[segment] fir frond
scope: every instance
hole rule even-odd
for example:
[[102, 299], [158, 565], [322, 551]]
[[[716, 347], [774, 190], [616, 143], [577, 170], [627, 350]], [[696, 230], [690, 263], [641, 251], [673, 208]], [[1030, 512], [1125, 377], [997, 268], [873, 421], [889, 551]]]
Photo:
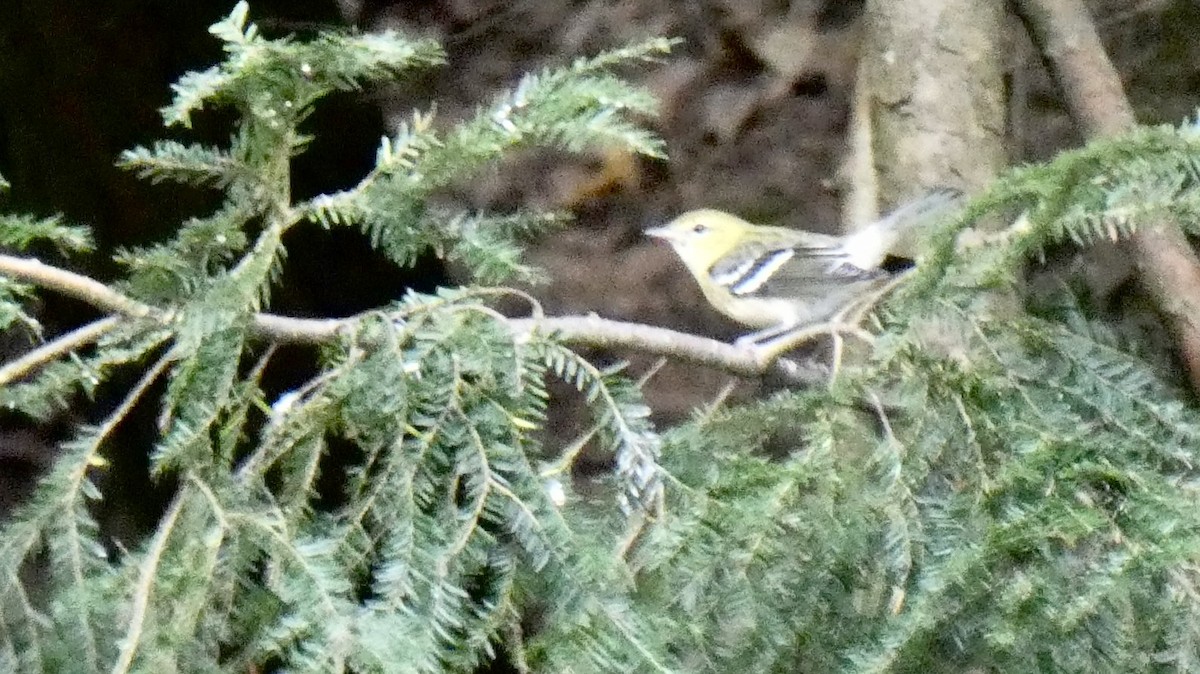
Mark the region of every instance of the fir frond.
[[[506, 635], [518, 630], [530, 576], [542, 578], [553, 593], [584, 599], [551, 607], [569, 620], [595, 621], [599, 629], [573, 632], [601, 663], [671, 663], [664, 641], [643, 633], [651, 624], [626, 595], [632, 579], [620, 558], [577, 549], [573, 521], [535, 466], [544, 453], [539, 432], [547, 411], [548, 341], [521, 339], [486, 302], [514, 291], [490, 288], [443, 289], [433, 296], [410, 295], [378, 315], [363, 316], [325, 352], [320, 373], [269, 403], [260, 380], [273, 351], [248, 364], [253, 314], [266, 306], [287, 252], [285, 234], [296, 225], [357, 226], [390, 258], [402, 264], [433, 250], [486, 282], [537, 275], [518, 258], [524, 238], [562, 219], [558, 215], [465, 213], [429, 207], [434, 193], [495, 163], [516, 147], [620, 144], [657, 156], [662, 143], [630, 120], [653, 109], [649, 94], [610, 75], [612, 68], [666, 51], [667, 42], [652, 42], [544, 71], [460, 125], [435, 130], [432, 114], [419, 114], [381, 144], [375, 169], [352, 189], [292, 203], [290, 163], [310, 140], [298, 127], [323, 95], [442, 62], [437, 45], [392, 34], [323, 34], [309, 40], [263, 37], [242, 3], [211, 30], [225, 45], [224, 63], [180, 78], [163, 119], [185, 127], [206, 106], [228, 106], [238, 115], [227, 148], [162, 141], [126, 152], [122, 164], [154, 182], [169, 180], [220, 189], [226, 200], [213, 214], [188, 220], [169, 240], [117, 253], [128, 274], [116, 282], [121, 291], [156, 308], [151, 318], [129, 322], [87, 350], [41, 368], [29, 381], [0, 389], [0, 403], [27, 414], [48, 415], [110, 378], [113, 372], [159, 353], [123, 407], [105, 426], [88, 429], [51, 473], [30, 506], [0, 536], [4, 600], [0, 602], [0, 662], [51, 670], [77, 664], [94, 671], [248, 670], [283, 666], [296, 671], [464, 671], [486, 665]], [[175, 477], [179, 488], [155, 530], [145, 541], [122, 541], [120, 560], [106, 560], [88, 505], [101, 496], [87, 476], [104, 467], [99, 447], [130, 407], [160, 376], [167, 379], [150, 467], [157, 478]], [[565, 351], [556, 356], [595, 408], [604, 440], [616, 455], [622, 495], [648, 510], [662, 495], [657, 439], [636, 386]], [[8, 220], [10, 242], [44, 240], [80, 248], [80, 234], [53, 221]], [[18, 572], [49, 543], [51, 608], [30, 601]], [[6, 324], [31, 320], [22, 308], [25, 286], [0, 285], [0, 317]], [[342, 471], [338, 494], [324, 480], [330, 470]], [[613, 498], [603, 509], [611, 522], [623, 521]], [[523, 644], [512, 642], [509, 653], [523, 658]]]
[[375, 171], [353, 189], [317, 198], [298, 207], [305, 217], [327, 226], [357, 223], [364, 230], [372, 244], [399, 265], [408, 265], [426, 250], [466, 261], [482, 282], [494, 282], [531, 275], [515, 258], [520, 245], [506, 228], [471, 226], [472, 220], [428, 215], [423, 201], [436, 189], [471, 175], [516, 148], [547, 145], [577, 152], [587, 147], [621, 147], [654, 157], [662, 157], [662, 141], [630, 120], [630, 114], [654, 114], [655, 102], [647, 90], [633, 86], [606, 72], [616, 65], [666, 52], [674, 43], [668, 40], [653, 40], [523, 78], [521, 82], [471, 119], [440, 135], [433, 127], [433, 114], [415, 113], [411, 122], [402, 124], [395, 138], [384, 138], [378, 151]]
[[237, 175], [252, 173], [229, 154], [218, 149], [172, 141], [158, 141], [149, 148], [139, 147], [123, 152], [118, 165], [135, 171], [138, 176], [157, 184], [168, 180], [185, 184], [223, 188], [231, 184]]
[[392, 31], [363, 36], [325, 34], [310, 42], [299, 43], [289, 39], [267, 39], [260, 34], [255, 24], [248, 22], [248, 4], [241, 1], [225, 20], [214, 25], [210, 31], [222, 41], [229, 56], [225, 63], [202, 72], [189, 73], [173, 86], [175, 100], [161, 111], [167, 125], [190, 127], [192, 115], [208, 104], [233, 104], [259, 121], [294, 124], [305, 117], [312, 102], [333, 91], [357, 88], [365, 81], [387, 78], [412, 68], [436, 65], [445, 59], [440, 47], [431, 40], [405, 38]]
[[[499, 649], [530, 671], [1133, 671], [1191, 667], [1200, 660], [1197, 638], [1200, 474], [1195, 455], [1200, 419], [1189, 400], [1078, 307], [1034, 318], [1016, 300], [999, 308], [987, 300], [992, 289], [1010, 289], [1044, 248], [1120, 238], [1167, 218], [1200, 232], [1200, 158], [1194, 126], [1137, 130], [1008, 174], [930, 237], [931, 252], [882, 310], [872, 354], [821, 389], [783, 392], [763, 402], [710, 412], [666, 434], [656, 433], [636, 383], [591, 363], [550, 336], [518, 334], [488, 303], [511, 290], [471, 286], [415, 295], [355, 320], [324, 349], [318, 373], [271, 401], [261, 380], [274, 351], [253, 346], [255, 313], [268, 306], [293, 226], [356, 227], [388, 258], [402, 265], [430, 252], [458, 263], [483, 283], [534, 275], [518, 258], [524, 241], [554, 216], [450, 212], [431, 205], [437, 192], [494, 165], [516, 148], [616, 147], [660, 157], [662, 142], [635, 123], [655, 108], [648, 91], [617, 78], [614, 69], [667, 52], [672, 42], [655, 40], [530, 74], [458, 125], [437, 126], [432, 113], [419, 113], [380, 145], [374, 169], [351, 189], [292, 203], [290, 166], [309, 140], [299, 125], [322, 96], [442, 61], [436, 44], [391, 34], [268, 39], [251, 23], [244, 2], [211, 30], [226, 48], [223, 64], [181, 78], [164, 118], [186, 126], [206, 106], [230, 106], [238, 117], [227, 148], [161, 142], [126, 153], [124, 163], [148, 177], [216, 187], [227, 199], [215, 213], [188, 221], [171, 239], [118, 255], [128, 272], [120, 287], [157, 307], [154, 319], [133, 320], [86, 349], [0, 390], [0, 404], [25, 414], [48, 415], [134, 364], [143, 376], [108, 420], [81, 428], [33, 494], [0, 531], [0, 666], [37, 671], [472, 671], [492, 665]], [[147, 540], [110, 545], [91, 516], [110, 434], [158, 378], [167, 377], [152, 468], [177, 480], [175, 496]], [[614, 456], [613, 489], [571, 483], [576, 449], [543, 446], [553, 377], [577, 387], [592, 411], [601, 448]], [[0, 243], [84, 248], [86, 236], [56, 220], [0, 219]], [[1024, 213], [1013, 226], [970, 247], [959, 236], [975, 219], [1006, 208]], [[0, 325], [35, 324], [24, 309], [28, 287], [1, 284]], [[27, 583], [20, 571], [42, 560], [46, 586]]]
[[88, 252], [94, 249], [95, 244], [90, 231], [84, 227], [65, 225], [61, 217], [37, 218], [31, 216], [3, 214], [0, 218], [0, 247], [21, 250], [28, 249], [34, 242], [43, 241], [50, 243], [60, 254]]
[[510, 215], [458, 214], [435, 214], [427, 217], [428, 227], [446, 233], [452, 242], [445, 254], [447, 260], [461, 263], [472, 270], [478, 282], [484, 284], [507, 282], [515, 279], [524, 282], [535, 282], [543, 278], [540, 271], [521, 262], [522, 249], [519, 243], [534, 232], [539, 232], [564, 221], [565, 217], [552, 213], [514, 214]]
[[603, 372], [574, 352], [552, 341], [537, 341], [534, 348], [550, 370], [584, 394], [596, 417], [606, 446], [615, 452], [617, 476], [621, 483], [621, 502], [628, 511], [640, 511], [652, 508], [662, 492], [662, 476], [659, 464], [660, 441], [649, 420], [650, 410], [641, 399], [640, 392], [626, 380], [615, 376], [619, 369]]
[[168, 332], [155, 325], [141, 325], [134, 323], [103, 338], [97, 343], [95, 353], [89, 356], [72, 355], [43, 367], [32, 379], [0, 388], [0, 407], [25, 414], [36, 419], [45, 419], [70, 406], [74, 396], [79, 393], [89, 396], [120, 367], [139, 362], [171, 337]]
[[236, 255], [244, 250], [248, 243], [245, 228], [255, 215], [236, 204], [230, 204], [207, 217], [191, 218], [184, 222], [177, 236], [172, 241], [139, 248], [118, 250], [113, 258], [129, 269], [129, 276], [117, 285], [120, 289], [145, 302], [159, 304], [190, 296], [204, 288]]
[[[943, 297], [955, 288], [988, 288], [1011, 287], [1020, 276], [1020, 269], [1052, 247], [1065, 244], [1083, 246], [1125, 238], [1142, 227], [1152, 227], [1167, 220], [1193, 233], [1200, 231], [1200, 138], [1190, 126], [1140, 127], [1125, 135], [1097, 140], [1084, 147], [1062, 153], [1048, 163], [1017, 168], [1000, 177], [957, 218], [928, 233], [927, 256], [896, 297], [930, 298], [939, 292]], [[1007, 230], [984, 237], [988, 241], [963, 250], [960, 235], [981, 216], [996, 212], [1013, 223]], [[973, 292], [958, 295], [973, 298]]]
[[34, 296], [33, 288], [26, 284], [18, 283], [3, 277], [0, 281], [0, 330], [10, 330], [16, 325], [22, 326], [33, 335], [42, 336], [42, 327], [35, 317], [29, 314], [24, 307], [25, 303]]
[[102, 498], [92, 479], [93, 472], [106, 468], [107, 463], [101, 454], [104, 442], [132, 410], [169, 361], [165, 356], [146, 372], [121, 403], [100, 425], [82, 428], [73, 440], [62, 445], [63, 456], [40, 482], [32, 500], [23, 506], [14, 519], [15, 526], [0, 532], [0, 561], [8, 571], [0, 583], [20, 583], [16, 573], [36, 551], [35, 546], [45, 543], [50, 563], [48, 576], [58, 585], [56, 592], [64, 601], [52, 603], [48, 618], [28, 614], [38, 622], [28, 627], [29, 632], [49, 631], [44, 637], [53, 636], [54, 656], [74, 663], [85, 671], [100, 671], [102, 662], [110, 657], [114, 641], [106, 632], [115, 625], [107, 613], [113, 609], [113, 601], [92, 603], [88, 600], [110, 591], [118, 580], [107, 560], [108, 554], [98, 535], [98, 528], [89, 510], [90, 504]]
[[152, 469], [157, 472], [188, 466], [197, 473], [204, 474], [211, 466], [213, 458], [211, 429], [219, 420], [233, 394], [244, 344], [244, 334], [236, 328], [208, 334], [189, 355], [177, 347], [175, 357], [179, 361], [173, 368], [159, 421], [164, 433], [152, 458]]

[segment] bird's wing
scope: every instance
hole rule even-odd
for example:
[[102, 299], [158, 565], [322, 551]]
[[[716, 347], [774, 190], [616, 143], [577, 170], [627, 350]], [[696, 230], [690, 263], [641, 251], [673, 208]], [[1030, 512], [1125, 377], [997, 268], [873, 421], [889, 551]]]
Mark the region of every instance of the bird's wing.
[[853, 265], [839, 238], [805, 232], [802, 240], [787, 244], [748, 246], [738, 255], [720, 261], [709, 270], [712, 281], [725, 287], [737, 296], [822, 297], [833, 291], [886, 277], [886, 271], [862, 269]]
[[785, 265], [755, 292], [764, 296], [827, 299], [843, 294], [857, 295], [863, 287], [890, 277], [889, 273], [881, 269], [863, 269], [851, 264], [844, 255], [821, 257], [815, 257], [798, 255]]

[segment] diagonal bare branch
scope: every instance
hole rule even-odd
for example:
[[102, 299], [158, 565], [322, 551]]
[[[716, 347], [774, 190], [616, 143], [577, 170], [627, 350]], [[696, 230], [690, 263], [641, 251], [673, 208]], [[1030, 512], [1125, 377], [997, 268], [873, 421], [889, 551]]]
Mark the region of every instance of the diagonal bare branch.
[[[1104, 50], [1094, 22], [1082, 0], [1014, 0], [1014, 5], [1063, 94], [1072, 115], [1088, 136], [1107, 136], [1124, 132], [1136, 123], [1135, 115], [1123, 89], [1119, 76]], [[1140, 229], [1129, 242], [1140, 281], [1154, 299], [1174, 337], [1194, 390], [1200, 391], [1200, 262], [1176, 222], [1162, 221]]]

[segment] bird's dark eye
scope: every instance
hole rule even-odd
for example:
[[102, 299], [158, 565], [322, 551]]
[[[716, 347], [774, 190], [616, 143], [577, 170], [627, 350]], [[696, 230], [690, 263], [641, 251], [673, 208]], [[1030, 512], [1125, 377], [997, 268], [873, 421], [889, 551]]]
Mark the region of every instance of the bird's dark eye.
[[700, 223], [696, 223], [692, 228], [693, 233], [698, 234], [702, 234], [708, 231], [708, 227], [704, 224]]

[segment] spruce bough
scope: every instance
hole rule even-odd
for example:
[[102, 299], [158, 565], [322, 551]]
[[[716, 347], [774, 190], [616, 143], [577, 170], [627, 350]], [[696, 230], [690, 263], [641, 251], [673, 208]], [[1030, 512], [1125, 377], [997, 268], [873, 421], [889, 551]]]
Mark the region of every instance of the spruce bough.
[[[1020, 271], [1044, 248], [1118, 236], [1165, 215], [1197, 229], [1200, 144], [1194, 127], [1141, 129], [1005, 175], [958, 219], [931, 233], [927, 259], [875, 314], [872, 356], [824, 386], [786, 392], [746, 407], [712, 410], [665, 434], [652, 428], [636, 382], [593, 365], [568, 347], [580, 335], [502, 318], [487, 306], [504, 281], [536, 274], [520, 263], [518, 235], [556, 219], [542, 214], [447, 213], [428, 206], [429, 196], [517, 148], [613, 146], [661, 156], [661, 143], [634, 120], [654, 108], [649, 94], [611, 74], [613, 68], [664, 53], [671, 43], [658, 39], [529, 76], [458, 126], [440, 129], [422, 113], [381, 144], [374, 170], [351, 189], [294, 203], [287, 190], [291, 158], [305, 147], [299, 125], [324, 95], [442, 62], [437, 45], [396, 35], [323, 35], [309, 41], [263, 38], [248, 21], [244, 3], [211, 30], [226, 46], [225, 62], [181, 79], [163, 118], [184, 128], [206, 106], [228, 106], [239, 116], [228, 147], [162, 142], [125, 153], [123, 163], [148, 178], [220, 189], [222, 207], [184, 223], [172, 240], [118, 254], [127, 274], [109, 287], [22, 257], [0, 256], [0, 318], [5, 329], [38, 329], [25, 304], [38, 288], [73, 294], [109, 314], [0, 369], [0, 398], [10, 410], [43, 419], [119, 373], [138, 373], [107, 419], [78, 428], [32, 496], [0, 529], [0, 671], [391, 672], [470, 671], [499, 658], [520, 671], [1188, 671], [1196, 669], [1200, 535], [1195, 458], [1200, 418], [1158, 365], [1133, 354], [1137, 338], [1114, 329], [1068, 295], [1049, 312], [991, 302], [993, 292], [1020, 292]], [[355, 228], [397, 265], [432, 249], [461, 262], [478, 284], [416, 295], [345, 321], [296, 321], [267, 314], [289, 229], [308, 226]], [[112, 431], [138, 404], [157, 407], [160, 437], [149, 453], [155, 478], [177, 487], [152, 534], [113, 555], [91, 515]], [[571, 490], [571, 451], [540, 442], [552, 377], [576, 385], [594, 411], [596, 436], [616, 457], [608, 488], [586, 499]], [[283, 396], [268, 400], [260, 380], [277, 340], [324, 342], [322, 371]], [[0, 215], [0, 243], [13, 249], [46, 242], [68, 255], [91, 250], [90, 233], [59, 221]], [[1008, 206], [1025, 212], [1016, 227], [971, 247], [958, 234], [979, 216]], [[341, 501], [317, 500], [317, 480], [334, 465], [344, 472]], [[45, 574], [34, 584], [24, 572], [37, 564]]]

